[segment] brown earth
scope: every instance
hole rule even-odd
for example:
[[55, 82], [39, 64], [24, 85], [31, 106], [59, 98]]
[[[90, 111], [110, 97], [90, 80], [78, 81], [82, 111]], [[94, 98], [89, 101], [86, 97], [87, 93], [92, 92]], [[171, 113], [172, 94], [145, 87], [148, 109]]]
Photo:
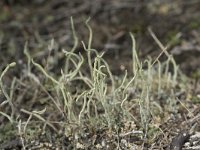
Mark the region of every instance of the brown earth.
[[[186, 99], [188, 95], [196, 95], [200, 94], [199, 88], [200, 66], [200, 11], [200, 2], [195, 0], [191, 1], [174, 0], [161, 1], [155, 0], [151, 1], [137, 0], [130, 1], [110, 0], [85, 0], [84, 2], [77, 0], [70, 1], [66, 0], [55, 1], [35, 0], [28, 2], [20, 0], [5, 0], [0, 2], [0, 63], [0, 71], [10, 62], [17, 61], [17, 69], [11, 72], [6, 81], [9, 85], [9, 80], [13, 74], [19, 78], [24, 67], [23, 65], [26, 61], [23, 53], [23, 49], [26, 41], [28, 41], [28, 46], [33, 57], [43, 64], [48, 55], [47, 45], [53, 37], [57, 45], [55, 48], [58, 53], [62, 51], [62, 48], [69, 49], [73, 46], [73, 40], [70, 24], [70, 17], [73, 16], [76, 32], [79, 38], [79, 45], [76, 51], [84, 53], [82, 45], [80, 44], [82, 40], [87, 43], [88, 35], [88, 30], [85, 25], [85, 21], [91, 16], [90, 22], [93, 32], [93, 37], [92, 47], [100, 51], [106, 52], [105, 57], [111, 67], [112, 72], [116, 75], [121, 75], [125, 69], [131, 70], [131, 40], [128, 32], [133, 32], [137, 42], [137, 49], [141, 59], [151, 56], [154, 60], [162, 51], [152, 37], [148, 29], [150, 28], [164, 46], [168, 46], [168, 52], [173, 55], [178, 65], [180, 65], [181, 70], [191, 78], [190, 93], [181, 93], [179, 96]], [[199, 122], [199, 101], [198, 103], [187, 106], [193, 108], [192, 116], [183, 109], [179, 111], [175, 117], [170, 119], [163, 123], [160, 127], [165, 133], [156, 140], [154, 149], [168, 149], [171, 142], [171, 150], [174, 145], [182, 145], [176, 141], [185, 143], [187, 139], [183, 142], [181, 136], [183, 131], [189, 133], [190, 127]], [[117, 141], [119, 137], [114, 137], [118, 134], [104, 129], [100, 129], [94, 132], [90, 127], [83, 127], [84, 133], [90, 133], [86, 137], [82, 137], [86, 144], [87, 138], [96, 141], [101, 141], [105, 138], [108, 142], [112, 143], [112, 140]], [[41, 136], [39, 141], [48, 149], [55, 149], [49, 143], [45, 143], [44, 139], [50, 140], [60, 146], [67, 145], [70, 150], [70, 144], [74, 139], [45, 134]], [[18, 138], [13, 138], [0, 146], [6, 149], [17, 147], [22, 147], [22, 144]], [[59, 72], [62, 65], [63, 55], [58, 55], [53, 65], [55, 72]], [[123, 139], [140, 143], [141, 139], [129, 136]], [[166, 58], [164, 53], [159, 59], [163, 62]], [[63, 138], [62, 142], [58, 142], [57, 138]], [[93, 149], [96, 147], [91, 147], [87, 149]], [[126, 122], [122, 126], [126, 127]], [[199, 131], [199, 126], [196, 130]], [[121, 146], [123, 150], [123, 145], [119, 145]]]

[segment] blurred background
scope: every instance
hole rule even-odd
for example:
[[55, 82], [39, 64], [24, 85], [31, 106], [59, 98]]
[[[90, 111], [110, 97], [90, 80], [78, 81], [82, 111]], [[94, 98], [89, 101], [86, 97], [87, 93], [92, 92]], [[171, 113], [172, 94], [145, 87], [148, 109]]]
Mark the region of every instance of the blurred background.
[[[12, 61], [23, 64], [24, 58], [23, 49], [26, 41], [28, 41], [28, 46], [32, 56], [42, 61], [48, 54], [48, 45], [53, 37], [56, 43], [55, 52], [61, 55], [56, 55], [55, 62], [57, 59], [57, 66], [64, 56], [60, 53], [63, 47], [68, 51], [73, 45], [73, 39], [70, 24], [70, 17], [72, 16], [74, 20], [75, 28], [79, 41], [79, 45], [76, 51], [85, 53], [80, 41], [88, 42], [88, 30], [84, 22], [90, 17], [90, 24], [93, 30], [93, 37], [92, 47], [100, 51], [106, 51], [105, 57], [111, 66], [114, 74], [119, 74], [125, 69], [129, 69], [131, 57], [131, 40], [128, 32], [134, 33], [136, 40], [138, 53], [142, 59], [152, 56], [154, 58], [158, 56], [161, 50], [152, 37], [148, 29], [151, 29], [164, 46], [168, 45], [169, 54], [173, 54], [177, 62], [180, 66], [183, 72], [190, 76], [199, 72], [200, 65], [199, 61], [200, 55], [200, 0], [150, 0], [88, 0], [33, 0], [29, 1], [25, 0], [0, 0], [0, 63], [1, 61], [0, 69], [8, 63]], [[164, 55], [159, 59], [164, 60]]]

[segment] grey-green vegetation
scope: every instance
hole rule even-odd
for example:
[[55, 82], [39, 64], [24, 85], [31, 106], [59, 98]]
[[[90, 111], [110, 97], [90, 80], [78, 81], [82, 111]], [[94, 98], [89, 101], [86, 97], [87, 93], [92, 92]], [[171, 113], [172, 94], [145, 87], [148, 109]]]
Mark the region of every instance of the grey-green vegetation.
[[[67, 50], [63, 49], [63, 54], [66, 58], [64, 67], [60, 71], [59, 76], [50, 71], [33, 59], [27, 47], [28, 43], [25, 44], [24, 53], [27, 59], [26, 69], [24, 72], [24, 77], [20, 79], [14, 76], [10, 88], [6, 88], [4, 84], [4, 78], [9, 70], [17, 64], [15, 63], [10, 64], [2, 71], [0, 79], [1, 93], [6, 98], [1, 104], [1, 106], [9, 107], [10, 111], [5, 112], [0, 109], [0, 114], [4, 117], [8, 119], [7, 125], [9, 133], [5, 130], [0, 133], [1, 137], [0, 142], [9, 139], [10, 134], [15, 134], [20, 137], [24, 150], [27, 146], [29, 141], [41, 131], [44, 133], [48, 132], [47, 128], [53, 131], [57, 135], [63, 134], [67, 137], [73, 137], [80, 140], [84, 133], [83, 129], [86, 127], [92, 130], [96, 130], [105, 129], [115, 135], [121, 137], [131, 134], [139, 137], [143, 141], [139, 144], [133, 142], [128, 147], [132, 147], [137, 146], [142, 148], [147, 144], [153, 144], [158, 136], [164, 134], [159, 125], [167, 119], [174, 112], [178, 112], [177, 100], [178, 102], [177, 93], [186, 90], [185, 82], [186, 78], [182, 75], [172, 56], [168, 55], [167, 61], [160, 62], [158, 57], [155, 61], [148, 57], [145, 61], [141, 62], [137, 54], [135, 36], [130, 32], [130, 37], [132, 40], [132, 72], [124, 71], [124, 76], [119, 76], [113, 75], [108, 64], [103, 58], [104, 54], [92, 48], [92, 44], [93, 36], [92, 31], [87, 20], [86, 23], [89, 33], [89, 38], [88, 43], [82, 42], [83, 47], [87, 54], [85, 58], [81, 53], [76, 53], [76, 48], [79, 41], [76, 35], [74, 24], [71, 18], [71, 26], [73, 31], [74, 45], [71, 50]], [[15, 108], [16, 103], [21, 97], [16, 92], [18, 87], [28, 87], [30, 84], [33, 88], [25, 92], [32, 92], [32, 96], [29, 95], [26, 99], [27, 101], [31, 99], [31, 103], [35, 103], [36, 107], [21, 107]], [[49, 51], [52, 52], [55, 42], [53, 39], [48, 46]], [[125, 124], [130, 123], [131, 127], [126, 129]], [[74, 147], [77, 147], [78, 140], [74, 142]], [[22, 99], [25, 98], [21, 92]], [[39, 93], [46, 96], [42, 96]]]

